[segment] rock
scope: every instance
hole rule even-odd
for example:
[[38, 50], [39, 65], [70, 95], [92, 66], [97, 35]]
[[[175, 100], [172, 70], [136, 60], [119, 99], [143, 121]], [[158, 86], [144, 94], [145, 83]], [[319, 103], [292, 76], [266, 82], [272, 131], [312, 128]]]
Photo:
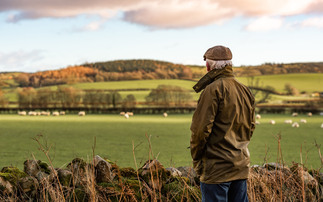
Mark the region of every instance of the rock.
[[278, 163], [266, 163], [262, 166], [265, 168], [270, 171], [275, 170], [279, 170], [277, 169], [281, 170], [285, 170], [285, 169], [289, 171], [290, 169], [287, 167]]
[[79, 158], [76, 158], [72, 160], [72, 162], [67, 165], [68, 170], [69, 170], [74, 174], [72, 174], [74, 182], [76, 186], [83, 184], [86, 184], [88, 180], [86, 175], [92, 172], [92, 170], [93, 166], [89, 165], [83, 160]]
[[191, 180], [190, 181], [191, 184], [195, 184], [199, 185], [200, 181], [199, 178], [196, 173], [192, 167], [178, 167], [177, 169], [182, 173], [182, 177], [186, 177]]
[[109, 182], [113, 180], [114, 176], [112, 175], [111, 168], [112, 168], [111, 164], [107, 162], [107, 161], [100, 157], [101, 156], [96, 155], [94, 159], [94, 163], [96, 175], [96, 180], [98, 183], [105, 182]]
[[21, 178], [19, 181], [19, 185], [23, 192], [29, 196], [30, 197], [34, 197], [36, 195], [37, 191], [39, 185], [37, 179], [31, 176], [26, 176], [28, 177]]
[[0, 193], [2, 193], [6, 195], [12, 194], [13, 192], [13, 187], [10, 182], [5, 180], [4, 177], [0, 176]]
[[169, 176], [171, 176], [171, 173], [165, 169], [161, 163], [156, 159], [152, 160], [148, 160], [139, 170], [140, 175], [143, 179], [146, 182], [154, 189], [160, 189], [164, 183], [165, 183]]
[[72, 181], [72, 175], [73, 175], [71, 171], [69, 170], [64, 169], [60, 169], [57, 171], [59, 180], [61, 184], [61, 185], [66, 186], [70, 186], [70, 185]]
[[31, 176], [34, 176], [35, 178], [36, 174], [40, 171], [40, 168], [38, 164], [41, 162], [38, 160], [26, 160], [24, 163], [24, 172]]
[[177, 169], [173, 167], [169, 167], [171, 168], [166, 168], [166, 170], [170, 171], [171, 175], [174, 177], [181, 177], [182, 175], [182, 173]]

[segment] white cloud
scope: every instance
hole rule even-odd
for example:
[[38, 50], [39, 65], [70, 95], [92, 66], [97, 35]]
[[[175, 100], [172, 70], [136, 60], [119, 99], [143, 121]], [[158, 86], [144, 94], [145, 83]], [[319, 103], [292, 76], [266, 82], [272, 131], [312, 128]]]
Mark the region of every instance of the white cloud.
[[[75, 17], [79, 15], [97, 15], [107, 20], [121, 11], [125, 14], [123, 20], [142, 25], [159, 28], [181, 28], [198, 26], [224, 22], [226, 20], [239, 16], [251, 17], [274, 16], [283, 16], [297, 15], [311, 13], [322, 13], [323, 9], [323, 0], [265, 0], [261, 1], [257, 0], [196, 0], [100, 0], [75, 0], [71, 1], [61, 0], [30, 0], [26, 1], [16, 0], [0, 0], [0, 12], [13, 11], [16, 13], [7, 17], [8, 21], [15, 22], [27, 19], [50, 18], [58, 18]], [[98, 22], [87, 25], [86, 29], [95, 30], [100, 27]], [[271, 18], [270, 23], [277, 24], [270, 29], [272, 29], [278, 26], [280, 20]], [[258, 27], [261, 25], [253, 25]]]
[[309, 18], [301, 22], [301, 26], [306, 27], [312, 27], [323, 28], [323, 17], [317, 17], [313, 18]]
[[257, 19], [245, 27], [245, 30], [250, 31], [267, 31], [279, 29], [283, 24], [283, 20], [282, 18], [272, 17], [266, 17], [266, 16]]
[[31, 51], [18, 51], [7, 53], [0, 52], [0, 71], [11, 71], [11, 69], [15, 70], [16, 71], [23, 71], [25, 67], [26, 68], [30, 68], [27, 66], [31, 63], [39, 61], [43, 59], [42, 52], [43, 51], [38, 50], [35, 50]]

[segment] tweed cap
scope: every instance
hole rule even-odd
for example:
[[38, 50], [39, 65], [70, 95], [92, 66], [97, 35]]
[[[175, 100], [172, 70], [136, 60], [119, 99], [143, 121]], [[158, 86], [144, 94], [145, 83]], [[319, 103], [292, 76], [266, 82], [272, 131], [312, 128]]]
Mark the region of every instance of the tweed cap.
[[230, 49], [226, 47], [222, 46], [218, 45], [220, 46], [215, 46], [211, 48], [208, 49], [205, 53], [203, 57], [204, 57], [204, 60], [208, 59], [215, 60], [231, 60], [232, 58], [232, 54]]

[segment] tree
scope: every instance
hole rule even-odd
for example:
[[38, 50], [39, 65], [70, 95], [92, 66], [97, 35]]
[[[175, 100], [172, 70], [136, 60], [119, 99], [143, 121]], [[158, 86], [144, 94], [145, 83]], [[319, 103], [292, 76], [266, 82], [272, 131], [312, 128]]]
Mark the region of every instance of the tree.
[[288, 83], [286, 84], [285, 85], [285, 89], [284, 89], [287, 93], [289, 95], [299, 95], [299, 93], [298, 89], [297, 89], [290, 84]]
[[25, 87], [29, 86], [29, 75], [24, 73], [19, 74], [16, 78], [15, 76], [15, 80], [19, 85], [21, 87]]
[[123, 107], [130, 108], [132, 108], [136, 106], [136, 99], [134, 95], [132, 94], [130, 94], [126, 96], [127, 97], [123, 99]]
[[182, 106], [192, 100], [192, 96], [191, 96], [189, 91], [182, 88], [178, 86], [164, 85], [159, 85], [156, 89], [152, 89], [152, 90], [146, 98], [146, 101], [154, 105], [165, 106]]
[[0, 106], [5, 107], [8, 103], [7, 99], [6, 99], [2, 90], [0, 88]]
[[122, 104], [122, 98], [119, 92], [117, 91], [113, 91], [112, 93], [111, 91], [112, 103], [113, 107], [115, 108], [121, 104]]
[[31, 108], [36, 107], [37, 103], [37, 93], [35, 89], [31, 87], [27, 87], [27, 88], [18, 89], [18, 99], [19, 107], [22, 108]]

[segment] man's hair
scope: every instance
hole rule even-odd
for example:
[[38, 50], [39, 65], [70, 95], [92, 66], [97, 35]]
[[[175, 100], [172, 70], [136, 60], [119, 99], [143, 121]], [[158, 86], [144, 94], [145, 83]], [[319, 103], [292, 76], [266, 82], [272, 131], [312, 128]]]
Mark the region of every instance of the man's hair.
[[230, 66], [228, 65], [232, 66], [232, 61], [230, 60], [214, 60], [206, 59], [206, 61], [209, 65], [210, 66], [210, 70], [215, 69], [222, 69], [226, 66]]

